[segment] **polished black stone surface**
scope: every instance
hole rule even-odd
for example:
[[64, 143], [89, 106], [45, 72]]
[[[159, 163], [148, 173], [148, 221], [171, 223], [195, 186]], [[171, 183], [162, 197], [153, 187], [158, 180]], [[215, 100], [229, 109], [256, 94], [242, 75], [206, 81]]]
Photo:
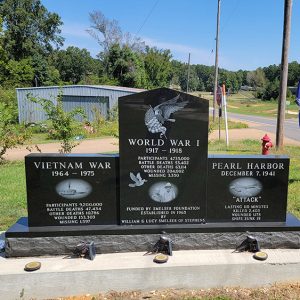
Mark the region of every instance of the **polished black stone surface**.
[[28, 227], [28, 219], [24, 217], [19, 219], [15, 224], [6, 231], [5, 236], [7, 238], [13, 238], [22, 237], [26, 238], [43, 237], [72, 236], [106, 235], [122, 235], [145, 234], [159, 234], [163, 231], [170, 233], [201, 233], [246, 232], [259, 232], [300, 231], [300, 220], [291, 214], [287, 214], [286, 222], [263, 222], [225, 223], [190, 224], [172, 225], [140, 225], [128, 226], [106, 225], [97, 225], [71, 226], [65, 227], [59, 226], [37, 227]]
[[193, 224], [205, 222], [206, 210], [206, 181], [207, 159], [208, 121], [208, 101], [194, 96], [165, 88], [149, 91], [119, 98], [120, 163], [120, 213], [122, 225], [153, 225], [176, 224]]
[[284, 222], [286, 217], [287, 197], [289, 166], [289, 158], [285, 156], [258, 155], [254, 156], [236, 155], [210, 155], [208, 159], [208, 178], [207, 201], [207, 216], [208, 222]]
[[118, 156], [114, 155], [102, 155], [94, 154], [90, 155], [82, 154], [31, 154], [25, 157], [27, 193], [27, 201], [29, 222], [29, 226], [37, 227], [40, 226], [60, 226], [62, 230], [68, 226], [118, 224], [118, 212]]

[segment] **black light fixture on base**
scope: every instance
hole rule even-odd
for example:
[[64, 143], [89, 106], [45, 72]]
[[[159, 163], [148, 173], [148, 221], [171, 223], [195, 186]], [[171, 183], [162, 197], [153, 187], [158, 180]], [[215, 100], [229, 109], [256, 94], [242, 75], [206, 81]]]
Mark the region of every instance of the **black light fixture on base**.
[[94, 259], [96, 255], [96, 250], [95, 245], [93, 241], [89, 243], [87, 243], [82, 241], [78, 244], [77, 244], [73, 252], [74, 255], [79, 257], [86, 258], [91, 260], [95, 260]]
[[238, 246], [236, 248], [234, 252], [241, 252], [246, 251], [255, 253], [256, 252], [260, 251], [260, 245], [257, 239], [254, 237], [250, 235], [248, 235], [244, 241]]
[[173, 241], [165, 234], [167, 233], [163, 231], [160, 236], [158, 241], [155, 244], [152, 249], [152, 251], [147, 252], [147, 254], [154, 253], [160, 253], [172, 256], [172, 247]]
[[250, 235], [248, 235], [244, 241], [238, 246], [236, 248], [234, 252], [242, 252], [246, 251], [254, 253], [253, 257], [254, 259], [263, 261], [267, 259], [268, 257], [267, 253], [260, 251], [260, 245], [257, 239], [254, 237]]

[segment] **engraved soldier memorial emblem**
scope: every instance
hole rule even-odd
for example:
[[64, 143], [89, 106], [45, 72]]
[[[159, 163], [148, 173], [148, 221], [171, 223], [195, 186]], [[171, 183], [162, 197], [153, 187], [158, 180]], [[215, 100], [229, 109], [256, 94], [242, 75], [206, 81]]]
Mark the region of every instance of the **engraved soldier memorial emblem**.
[[173, 200], [177, 197], [178, 191], [177, 187], [173, 184], [169, 182], [160, 182], [155, 184], [150, 188], [149, 193], [149, 194], [152, 200], [157, 201], [155, 202], [164, 203], [170, 202]]

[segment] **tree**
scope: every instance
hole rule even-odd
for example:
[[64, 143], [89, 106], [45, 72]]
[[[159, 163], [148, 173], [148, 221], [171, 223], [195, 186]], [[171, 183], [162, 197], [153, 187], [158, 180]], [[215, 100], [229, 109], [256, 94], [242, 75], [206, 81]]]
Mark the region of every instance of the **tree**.
[[107, 67], [107, 74], [111, 77], [117, 80], [120, 85], [134, 87], [144, 87], [146, 83], [146, 76], [144, 67], [144, 63], [141, 56], [137, 53], [130, 49], [129, 47], [125, 46], [121, 48], [119, 44], [116, 44], [111, 46], [104, 62]]
[[74, 147], [75, 147], [79, 144], [73, 140], [78, 131], [78, 125], [75, 119], [76, 115], [85, 118], [85, 115], [82, 109], [78, 107], [73, 109], [72, 111], [66, 112], [63, 108], [62, 95], [60, 94], [56, 99], [55, 103], [48, 99], [29, 97], [30, 100], [41, 105], [45, 112], [49, 121], [51, 121], [53, 129], [55, 133], [55, 137], [61, 141], [61, 148], [58, 152], [65, 153], [70, 153]]
[[169, 86], [172, 76], [171, 54], [170, 50], [160, 50], [155, 47], [151, 48], [147, 46], [146, 49], [146, 53], [144, 57], [145, 69], [146, 73], [147, 81], [146, 87], [150, 89], [152, 88], [163, 87]]
[[213, 92], [214, 84], [214, 75], [212, 74], [210, 74], [207, 80], [206, 85], [206, 91], [209, 92]]
[[220, 84], [225, 84], [227, 90], [228, 89], [234, 93], [238, 92], [238, 91], [240, 87], [237, 74], [236, 72], [232, 72], [222, 69], [220, 71]]
[[58, 70], [52, 65], [49, 63], [49, 59], [47, 59], [41, 55], [39, 54], [38, 54], [31, 58], [31, 65], [34, 71], [34, 77], [32, 81], [32, 85], [35, 86], [57, 85], [61, 83], [60, 74]]
[[95, 38], [101, 47], [104, 54], [108, 53], [109, 49], [114, 45], [118, 44], [121, 48], [125, 46], [129, 48], [135, 52], [142, 52], [145, 48], [145, 43], [138, 37], [133, 37], [129, 32], [123, 33], [121, 28], [116, 20], [111, 20], [107, 19], [101, 11], [95, 11], [89, 14], [90, 18], [91, 25], [87, 32], [94, 38]]
[[184, 65], [182, 62], [176, 60], [172, 60], [171, 63], [172, 74], [171, 85], [176, 87], [180, 85], [180, 81], [181, 75]]
[[28, 130], [23, 126], [17, 125], [15, 122], [17, 118], [17, 111], [12, 103], [0, 102], [0, 163], [2, 163], [4, 159], [4, 155], [6, 154], [7, 150], [17, 147], [19, 145], [23, 145], [26, 140], [30, 138], [30, 134]]
[[279, 79], [276, 78], [274, 81], [269, 81], [266, 86], [264, 90], [262, 91], [261, 95], [257, 95], [263, 100], [273, 100], [278, 99], [279, 95], [279, 89], [280, 83]]
[[69, 82], [75, 84], [79, 83], [82, 80], [88, 75], [92, 73], [93, 69], [94, 60], [91, 56], [87, 49], [81, 49], [77, 47], [71, 46], [64, 50], [60, 50], [55, 52], [52, 56], [52, 62], [55, 67], [59, 71], [61, 78], [64, 82]]
[[289, 62], [288, 73], [288, 86], [297, 86], [298, 82], [300, 79], [300, 64], [298, 62], [294, 61], [290, 63]]
[[203, 84], [204, 86], [199, 90], [206, 91], [213, 91], [214, 83], [214, 67], [202, 65], [196, 65], [196, 71], [200, 81], [200, 87], [201, 85], [201, 80]]
[[247, 73], [249, 72], [242, 70], [237, 70], [239, 71], [235, 72], [239, 87], [239, 88], [243, 85], [247, 85]]
[[274, 64], [267, 67], [263, 68], [263, 70], [267, 79], [267, 80], [272, 81], [276, 80], [277, 78], [279, 81], [280, 77], [280, 67], [277, 65]]
[[53, 49], [53, 45], [60, 46], [63, 44], [63, 38], [59, 35], [61, 31], [59, 27], [63, 24], [59, 16], [55, 13], [51, 13], [42, 5], [40, 0], [3, 0], [0, 5], [0, 14], [2, 18], [4, 27], [3, 40], [3, 46], [10, 59], [19, 60], [26, 58], [32, 57], [38, 54], [43, 55], [49, 54]]
[[0, 15], [0, 85], [5, 79], [5, 75], [6, 67], [8, 59], [7, 55], [3, 47], [3, 34], [2, 23], [2, 19]]
[[[189, 91], [194, 91], [201, 90], [200, 81], [195, 69], [195, 66], [191, 65], [193, 66], [190, 66], [189, 85]], [[187, 89], [187, 66], [185, 66], [185, 72], [182, 72], [181, 76], [180, 77], [180, 86], [183, 91], [186, 91]], [[203, 86], [203, 82], [201, 80], [201, 82]]]
[[31, 86], [34, 79], [34, 70], [32, 66], [31, 67], [32, 62], [31, 59], [23, 59], [19, 61], [13, 60], [9, 60], [5, 68], [5, 77], [2, 83], [3, 85], [8, 87], [23, 86]]
[[262, 68], [258, 68], [254, 71], [248, 72], [247, 77], [247, 81], [249, 85], [255, 88], [263, 88], [266, 86], [267, 82], [267, 80], [264, 72]]

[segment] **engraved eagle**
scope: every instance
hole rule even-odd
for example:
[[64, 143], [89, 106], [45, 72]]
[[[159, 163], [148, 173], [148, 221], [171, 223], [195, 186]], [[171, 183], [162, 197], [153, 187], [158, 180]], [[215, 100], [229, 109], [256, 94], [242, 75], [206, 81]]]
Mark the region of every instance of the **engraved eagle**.
[[166, 131], [166, 127], [162, 125], [167, 121], [171, 122], [175, 122], [175, 119], [170, 119], [171, 114], [182, 109], [183, 108], [187, 105], [188, 101], [178, 101], [180, 95], [177, 95], [177, 96], [165, 102], [158, 105], [153, 108], [150, 106], [145, 115], [145, 124], [150, 132], [153, 133], [160, 133], [160, 137], [165, 136]]

